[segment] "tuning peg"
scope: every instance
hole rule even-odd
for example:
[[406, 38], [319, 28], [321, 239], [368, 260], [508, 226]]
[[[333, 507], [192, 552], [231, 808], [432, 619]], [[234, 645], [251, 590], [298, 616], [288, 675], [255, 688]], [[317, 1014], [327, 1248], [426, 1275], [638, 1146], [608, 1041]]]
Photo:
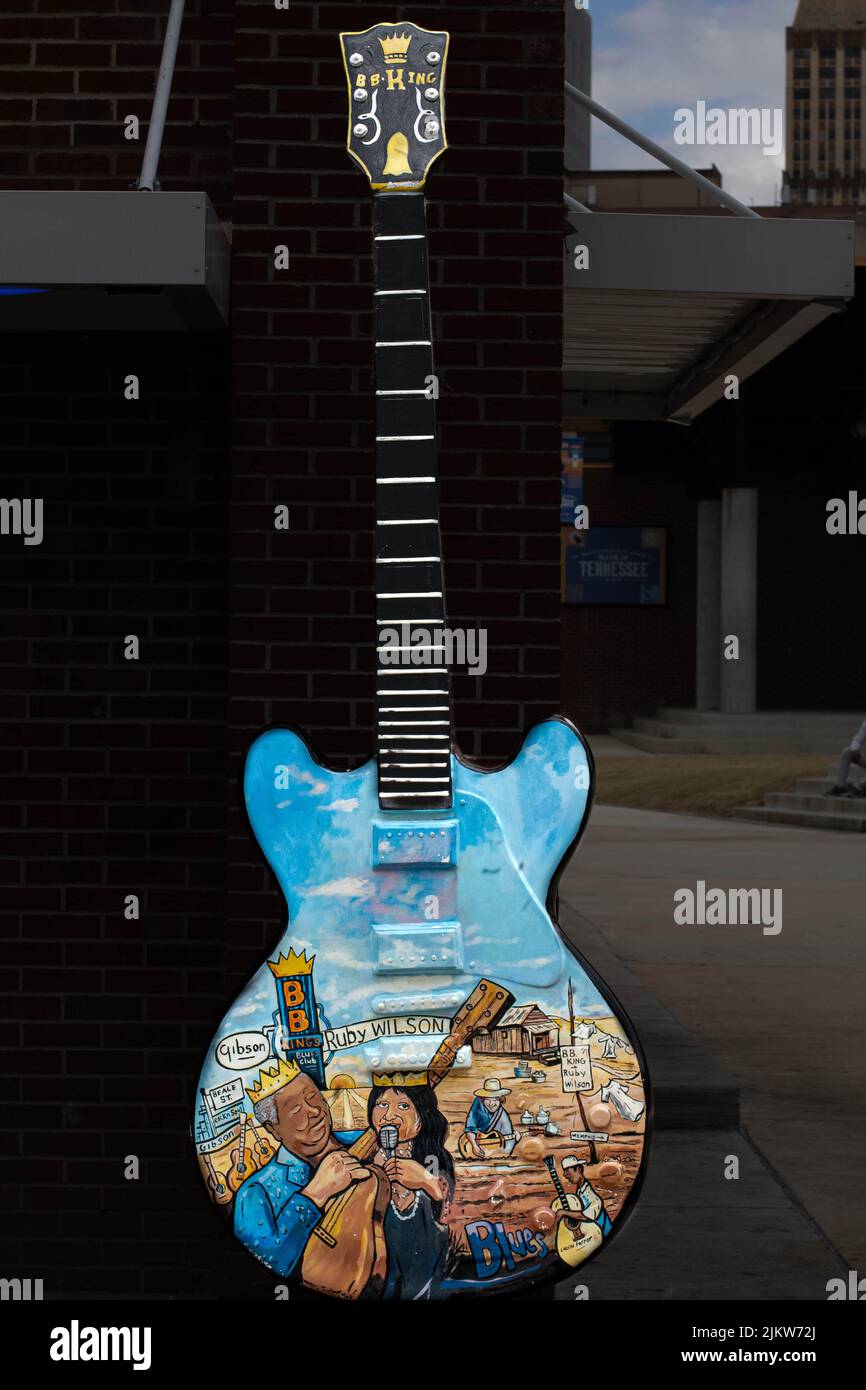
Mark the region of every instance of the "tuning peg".
[[428, 64], [435, 65], [441, 61], [441, 54], [436, 50], [429, 52], [426, 56]]
[[427, 101], [434, 101], [438, 99], [439, 95], [438, 88], [430, 87], [426, 89], [425, 93]]
[[350, 64], [356, 67], [362, 65], [363, 61], [363, 56], [359, 53], [353, 53], [349, 59]]

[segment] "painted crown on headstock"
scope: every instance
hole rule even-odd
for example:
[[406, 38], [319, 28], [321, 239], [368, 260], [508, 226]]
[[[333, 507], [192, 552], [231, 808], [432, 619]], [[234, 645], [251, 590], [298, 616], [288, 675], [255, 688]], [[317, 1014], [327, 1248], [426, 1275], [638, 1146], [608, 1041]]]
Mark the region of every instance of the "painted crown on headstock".
[[365, 172], [374, 190], [410, 191], [423, 188], [429, 168], [447, 146], [445, 131], [444, 88], [449, 39], [448, 33], [427, 30], [409, 22], [394, 24], [380, 23], [363, 32], [340, 34], [349, 98], [348, 151]]

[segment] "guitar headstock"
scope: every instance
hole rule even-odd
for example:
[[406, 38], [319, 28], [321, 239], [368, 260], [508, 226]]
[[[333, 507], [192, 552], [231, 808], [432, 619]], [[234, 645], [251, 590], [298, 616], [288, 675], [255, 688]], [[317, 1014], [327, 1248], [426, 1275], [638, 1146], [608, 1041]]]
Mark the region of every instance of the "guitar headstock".
[[380, 23], [363, 32], [340, 34], [349, 100], [347, 149], [366, 174], [374, 190], [414, 191], [423, 188], [430, 166], [446, 148], [444, 95], [449, 33], [429, 31], [405, 20], [396, 24]]

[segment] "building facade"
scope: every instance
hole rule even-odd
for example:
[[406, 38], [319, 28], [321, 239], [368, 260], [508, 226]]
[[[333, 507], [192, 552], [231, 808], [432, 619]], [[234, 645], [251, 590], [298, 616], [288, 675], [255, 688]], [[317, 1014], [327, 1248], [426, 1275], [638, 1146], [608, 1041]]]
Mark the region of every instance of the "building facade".
[[793, 24], [786, 30], [786, 147], [785, 200], [794, 204], [854, 208], [866, 205], [866, 149], [862, 138], [866, 72], [863, 55], [866, 42], [866, 0], [801, 0]]
[[[565, 12], [566, 38], [565, 80], [587, 94], [591, 94], [591, 80], [592, 68], [591, 55], [592, 25], [589, 9], [567, 4]], [[591, 134], [591, 118], [588, 112], [573, 99], [566, 102], [565, 165], [567, 170], [586, 170], [590, 168]]]

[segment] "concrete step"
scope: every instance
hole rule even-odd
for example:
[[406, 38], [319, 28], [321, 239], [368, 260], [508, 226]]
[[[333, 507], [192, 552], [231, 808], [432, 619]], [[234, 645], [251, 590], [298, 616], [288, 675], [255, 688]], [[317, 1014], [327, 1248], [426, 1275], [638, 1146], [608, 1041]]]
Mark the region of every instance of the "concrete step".
[[673, 754], [678, 753], [701, 753], [705, 751], [703, 743], [696, 739], [666, 738], [641, 734], [629, 729], [611, 729], [611, 735], [626, 744], [647, 753]]
[[740, 725], [720, 721], [708, 722], [704, 724], [680, 723], [659, 718], [638, 717], [631, 722], [634, 732], [657, 737], [698, 739], [729, 743], [733, 746], [744, 741], [767, 741], [791, 746], [797, 743], [812, 746], [822, 744], [832, 751], [840, 750], [851, 737], [842, 733], [838, 736], [819, 727], [793, 726], [789, 729], [778, 724], [750, 722]]
[[624, 743], [648, 753], [677, 754], [712, 753], [732, 756], [751, 754], [776, 753], [780, 754], [813, 753], [831, 756], [843, 745], [829, 740], [816, 748], [814, 740], [788, 738], [746, 738], [736, 735], [726, 736], [704, 736], [697, 728], [686, 735], [677, 729], [671, 736], [642, 732], [636, 729], [611, 729], [611, 735]]
[[770, 793], [765, 796], [764, 807], [807, 811], [812, 812], [826, 812], [859, 816], [866, 816], [866, 800], [858, 798], [832, 797], [818, 793], [814, 794], [804, 794], [800, 791], [789, 793]]
[[704, 737], [704, 728], [698, 729], [655, 718], [635, 718], [632, 722], [632, 731], [644, 735], [661, 738], [689, 738], [693, 740]]
[[657, 713], [649, 718], [643, 717], [633, 719], [633, 725], [651, 724], [651, 731], [664, 732], [678, 731], [695, 736], [711, 733], [745, 737], [768, 736], [779, 738], [814, 738], [832, 741], [841, 747], [849, 743], [852, 736], [851, 726], [847, 724], [812, 723], [749, 719], [738, 721], [720, 718], [697, 721], [665, 719]]
[[[798, 793], [806, 795], [819, 795], [825, 793], [836, 784], [835, 769], [833, 775], [822, 778], [803, 778], [798, 780], [796, 789]], [[862, 775], [857, 776], [852, 775], [849, 780], [855, 785], [861, 785], [865, 779]]]
[[857, 815], [827, 811], [796, 810], [780, 807], [765, 806], [757, 807], [748, 806], [736, 808], [732, 813], [734, 818], [758, 823], [858, 833], [866, 833], [866, 806], [861, 814]]
[[799, 727], [829, 729], [834, 731], [838, 728], [848, 740], [859, 727], [863, 720], [863, 712], [837, 712], [759, 711], [743, 715], [730, 714], [720, 711], [703, 711], [670, 707], [661, 707], [655, 711], [654, 718], [668, 722], [693, 725], [722, 723], [742, 728], [751, 723], [789, 728]]

